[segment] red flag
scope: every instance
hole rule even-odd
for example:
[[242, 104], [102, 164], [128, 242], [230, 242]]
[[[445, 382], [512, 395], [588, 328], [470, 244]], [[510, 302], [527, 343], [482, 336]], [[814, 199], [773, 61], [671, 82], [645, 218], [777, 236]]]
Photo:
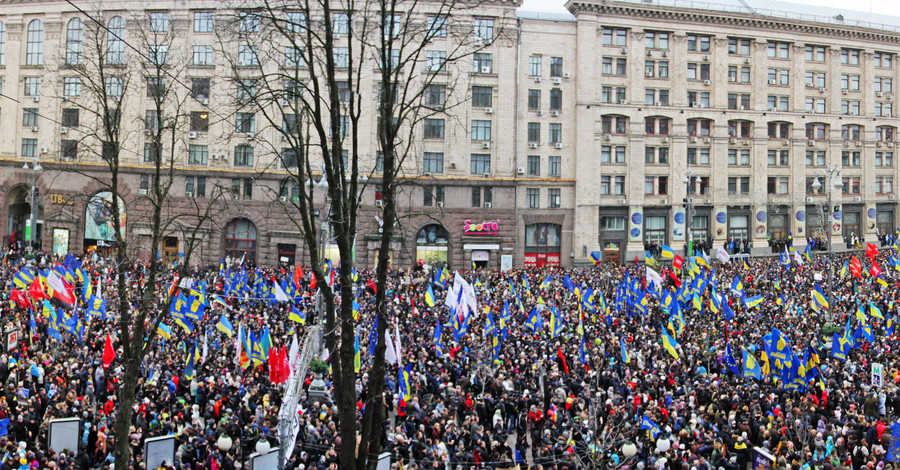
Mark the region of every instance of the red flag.
[[11, 299], [18, 305], [22, 307], [30, 307], [31, 303], [25, 295], [20, 291], [14, 287], [11, 294]]
[[377, 293], [377, 286], [374, 281], [375, 280], [370, 279], [366, 284], [367, 288], [369, 288], [374, 292], [372, 293]]
[[682, 284], [682, 281], [676, 276], [674, 272], [669, 272], [669, 274], [676, 286], [676, 288], [681, 288]]
[[683, 266], [683, 258], [676, 254], [673, 260], [673, 267], [677, 269], [681, 270]]
[[873, 277], [877, 278], [881, 273], [882, 272], [880, 268], [874, 261], [870, 269], [870, 273]]
[[102, 359], [104, 368], [108, 368], [115, 358], [116, 354], [111, 342], [110, 336], [107, 333]]
[[294, 283], [298, 290], [299, 288], [300, 290], [300, 280], [303, 276], [304, 274], [302, 269], [300, 265], [297, 265], [294, 274], [293, 279]]
[[279, 359], [279, 354], [277, 348], [272, 348], [270, 347], [268, 364], [269, 368], [270, 381], [274, 384], [279, 384], [280, 370], [281, 363]]
[[876, 257], [879, 252], [878, 248], [873, 244], [871, 243], [867, 243], [865, 252], [866, 256], [872, 260]]
[[313, 275], [310, 282], [310, 289], [312, 290], [316, 289], [317, 281], [317, 280], [314, 274]]
[[38, 276], [36, 275], [28, 291], [29, 296], [34, 300], [43, 299], [47, 299], [48, 297], [45, 293], [42, 287]]
[[854, 277], [861, 278], [861, 274], [862, 268], [861, 264], [857, 257], [854, 255], [851, 260], [850, 267], [851, 272]]
[[563, 354], [561, 350], [561, 347], [558, 347], [558, 356], [562, 363], [564, 370], [565, 374], [569, 375], [569, 369], [567, 363]]

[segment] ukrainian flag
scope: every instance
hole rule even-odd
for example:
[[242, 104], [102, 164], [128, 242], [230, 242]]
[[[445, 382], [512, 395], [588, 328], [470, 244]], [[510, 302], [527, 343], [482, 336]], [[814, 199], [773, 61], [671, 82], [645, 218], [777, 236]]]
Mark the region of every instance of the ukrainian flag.
[[679, 346], [675, 339], [670, 336], [665, 329], [666, 328], [661, 328], [662, 338], [662, 345], [669, 353], [673, 358], [678, 359], [679, 355], [677, 351], [678, 346]]
[[816, 282], [815, 288], [813, 292], [813, 296], [819, 305], [825, 308], [829, 308], [829, 302], [827, 298], [822, 290], [820, 285]]
[[848, 266], [847, 262], [844, 262], [842, 267], [839, 273], [841, 277], [842, 278], [846, 277]]
[[361, 369], [361, 351], [359, 343], [359, 335], [355, 335], [354, 348], [354, 369], [355, 373], [359, 373]]
[[539, 287], [542, 289], [546, 289], [550, 287], [550, 284], [553, 279], [553, 275], [548, 275], [540, 285]]
[[426, 304], [430, 307], [434, 307], [435, 305], [435, 295], [431, 285], [429, 285], [425, 294], [425, 300]]
[[217, 323], [216, 328], [220, 331], [226, 334], [229, 338], [233, 337], [234, 333], [233, 325], [223, 313], [219, 319]]
[[622, 361], [624, 363], [630, 363], [630, 356], [627, 350], [626, 345], [624, 341], [624, 338], [620, 336], [620, 345]]
[[756, 358], [745, 349], [742, 350], [743, 377], [748, 378], [754, 378], [758, 380], [762, 379], [762, 370]]
[[289, 314], [289, 319], [298, 323], [305, 325], [306, 317], [303, 311], [296, 308], [292, 307]]
[[674, 259], [675, 255], [674, 251], [667, 245], [662, 243], [661, 248], [661, 257], [667, 259]]
[[157, 329], [157, 333], [162, 337], [168, 340], [170, 340], [172, 336], [172, 332], [170, 328], [166, 325], [162, 323], [160, 323]]
[[197, 354], [197, 350], [196, 339], [190, 351], [184, 371], [185, 378], [189, 380], [193, 380], [195, 373], [195, 365]]
[[435, 352], [438, 357], [442, 357], [442, 326], [440, 320], [436, 324], [433, 336], [433, 344]]
[[746, 307], [748, 310], [759, 305], [762, 301], [763, 300], [762, 295], [759, 294], [755, 296], [750, 298], [744, 298], [744, 303]]
[[881, 319], [884, 320], [884, 317], [880, 309], [876, 306], [870, 300], [870, 315]]
[[700, 251], [700, 256], [696, 257], [696, 263], [699, 265], [709, 268], [711, 267], [710, 262], [707, 255], [701, 250]]
[[598, 251], [592, 251], [590, 255], [592, 261], [595, 266], [600, 264], [601, 260], [601, 253]]
[[28, 268], [23, 267], [16, 273], [13, 280], [15, 285], [22, 289], [26, 289], [30, 286], [34, 279], [34, 273]]

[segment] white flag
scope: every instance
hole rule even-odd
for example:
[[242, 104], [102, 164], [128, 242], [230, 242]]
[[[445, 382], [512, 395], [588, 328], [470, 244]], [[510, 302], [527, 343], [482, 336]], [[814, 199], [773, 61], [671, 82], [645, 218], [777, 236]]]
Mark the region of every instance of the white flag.
[[802, 266], [803, 265], [803, 261], [799, 253], [800, 252], [795, 251], [794, 254], [794, 259], [798, 264]]
[[725, 263], [729, 263], [730, 259], [730, 256], [724, 248], [720, 247], [717, 250], [716, 258], [722, 262]]
[[661, 286], [662, 282], [662, 278], [659, 273], [658, 273], [650, 267], [646, 267], [646, 277], [651, 283], [656, 285]]
[[289, 298], [281, 287], [279, 283], [273, 282], [274, 297], [277, 302], [285, 302], [289, 301]]
[[396, 351], [394, 347], [393, 340], [389, 332], [386, 329], [385, 334], [386, 349], [385, 354], [385, 361], [390, 364], [398, 364], [398, 359]]

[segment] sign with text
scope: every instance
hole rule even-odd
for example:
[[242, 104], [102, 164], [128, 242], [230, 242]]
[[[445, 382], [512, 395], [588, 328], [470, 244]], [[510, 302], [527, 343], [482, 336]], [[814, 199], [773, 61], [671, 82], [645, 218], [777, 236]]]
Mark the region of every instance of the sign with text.
[[485, 221], [479, 224], [477, 224], [469, 220], [464, 221], [464, 233], [467, 235], [497, 235], [499, 230], [499, 219], [495, 222], [491, 222]]
[[871, 381], [871, 387], [882, 387], [884, 383], [884, 364], [872, 362], [871, 367], [872, 374]]

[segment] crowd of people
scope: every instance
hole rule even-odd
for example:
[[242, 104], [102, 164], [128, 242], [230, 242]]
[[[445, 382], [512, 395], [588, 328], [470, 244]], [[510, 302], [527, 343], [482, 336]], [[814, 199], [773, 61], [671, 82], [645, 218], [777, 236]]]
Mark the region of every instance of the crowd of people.
[[[456, 273], [444, 267], [422, 265], [390, 272], [387, 293], [398, 352], [387, 368], [383, 444], [397, 468], [524, 468], [563, 469], [611, 467], [666, 470], [746, 470], [756, 447], [771, 455], [777, 469], [874, 470], [894, 466], [891, 449], [892, 426], [900, 415], [900, 360], [893, 330], [900, 279], [891, 246], [868, 258], [862, 252], [835, 254], [833, 292], [827, 288], [829, 257], [819, 254], [722, 262], [702, 256], [685, 260], [683, 268], [605, 265], [567, 269], [551, 267], [507, 271], [458, 271], [476, 292], [477, 308], [456, 307], [450, 298]], [[297, 282], [293, 299], [282, 303], [229, 292], [228, 273], [243, 269], [252, 277], [293, 281], [294, 267], [215, 266], [191, 268], [188, 285], [201, 286], [224, 302], [212, 302], [190, 333], [160, 311], [172, 334], [154, 337], [142, 369], [131, 423], [117, 421], [123, 363], [103, 357], [107, 336], [121, 357], [114, 265], [98, 255], [77, 258], [85, 277], [108, 303], [105, 316], [81, 314], [86, 324], [83, 335], [53, 334], [50, 318], [12, 301], [16, 275], [25, 263], [37, 270], [55, 267], [63, 259], [41, 254], [25, 259], [3, 256], [0, 279], [5, 286], [0, 313], [0, 332], [19, 332], [18, 344], [0, 355], [0, 469], [112, 469], [115, 428], [128, 427], [133, 469], [144, 468], [143, 442], [152, 437], [175, 435], [177, 447], [171, 469], [244, 469], [260, 441], [279, 446], [277, 418], [286, 385], [273, 383], [266, 363], [242, 366], [235, 337], [216, 326], [223, 315], [238, 329], [260, 332], [265, 328], [275, 349], [303, 336], [306, 326], [290, 312], [307, 312], [306, 322], [315, 322], [315, 290], [308, 270]], [[327, 371], [325, 399], [315, 402], [301, 393], [300, 431], [286, 469], [338, 469], [338, 424]], [[361, 364], [356, 389], [363, 396], [372, 359], [369, 350], [374, 307], [373, 272], [359, 271], [357, 286]], [[47, 432], [51, 419], [80, 417], [78, 449], [49, 449]], [[788, 377], [774, 359], [785, 347], [804, 361], [805, 375]], [[148, 266], [136, 263], [127, 274], [129, 285], [139, 285]], [[871, 363], [884, 364], [883, 384], [872, 387]], [[407, 396], [401, 393], [401, 370], [411, 364]], [[185, 376], [186, 362], [196, 349], [191, 375]], [[311, 370], [302, 379], [306, 390], [315, 378]], [[747, 354], [762, 370], [748, 372]], [[835, 354], [832, 341], [850, 341]], [[785, 342], [770, 343], [776, 329]], [[169, 286], [173, 274], [168, 272], [160, 285]], [[847, 269], [855, 257], [862, 269]], [[817, 291], [828, 298], [824, 309]]]

